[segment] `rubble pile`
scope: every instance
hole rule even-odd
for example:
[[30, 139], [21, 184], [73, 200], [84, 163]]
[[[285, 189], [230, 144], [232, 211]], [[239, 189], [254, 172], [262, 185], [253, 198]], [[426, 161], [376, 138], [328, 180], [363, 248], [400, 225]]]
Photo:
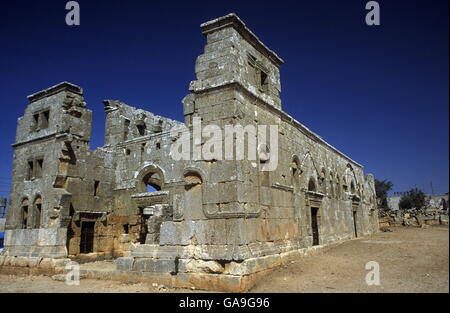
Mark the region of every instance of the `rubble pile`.
[[446, 210], [431, 208], [415, 208], [408, 210], [401, 210], [379, 209], [379, 224], [380, 228], [388, 227], [393, 226], [416, 226], [421, 227], [425, 225], [448, 225], [448, 211]]

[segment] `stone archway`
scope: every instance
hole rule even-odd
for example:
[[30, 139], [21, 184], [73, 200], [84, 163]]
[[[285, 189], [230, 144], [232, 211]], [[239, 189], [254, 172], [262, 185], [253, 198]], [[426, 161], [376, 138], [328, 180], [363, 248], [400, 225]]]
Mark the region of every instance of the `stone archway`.
[[148, 186], [152, 188], [157, 191], [163, 190], [165, 185], [164, 176], [165, 178], [164, 172], [158, 165], [151, 164], [142, 168], [136, 178], [135, 182], [135, 187], [136, 191], [142, 193], [147, 191]]
[[142, 244], [159, 244], [161, 223], [165, 221], [170, 220], [172, 215], [171, 208], [169, 205], [169, 191], [165, 191], [165, 179], [163, 170], [159, 167], [152, 164], [144, 167], [136, 178], [136, 189], [138, 193], [131, 196], [139, 213], [140, 228], [138, 241]]

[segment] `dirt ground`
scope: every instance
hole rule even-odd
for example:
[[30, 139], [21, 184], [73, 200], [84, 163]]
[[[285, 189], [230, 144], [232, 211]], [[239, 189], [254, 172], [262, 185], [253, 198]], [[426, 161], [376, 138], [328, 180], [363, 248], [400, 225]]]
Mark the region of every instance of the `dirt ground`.
[[[396, 227], [390, 229], [394, 232], [380, 233], [368, 238], [363, 238], [346, 242], [323, 253], [323, 254], [305, 258], [287, 267], [275, 271], [270, 274], [254, 288], [251, 292], [310, 292], [314, 293], [349, 292], [372, 292], [376, 293], [387, 292], [391, 293], [418, 292], [449, 292], [449, 233], [448, 226], [434, 226], [427, 228], [412, 228]], [[367, 286], [365, 277], [371, 271], [365, 269], [366, 263], [370, 261], [378, 261], [380, 272], [380, 285]]]
[[[305, 257], [294, 263], [274, 271], [258, 283], [250, 292], [310, 292], [314, 293], [349, 292], [391, 292], [395, 293], [410, 292], [449, 292], [449, 233], [448, 226], [434, 226], [426, 228], [392, 228], [393, 232], [379, 233], [373, 236], [349, 241], [316, 255]], [[82, 279], [79, 286], [68, 286], [63, 282], [54, 280], [48, 277], [40, 276], [29, 277], [19, 276], [0, 275], [0, 292], [40, 292], [106, 293], [110, 292], [131, 293], [164, 292], [197, 292], [196, 290], [176, 289], [150, 284]], [[365, 279], [370, 270], [365, 270], [366, 262], [373, 261], [378, 262], [380, 270], [380, 285], [367, 286]], [[112, 263], [97, 266], [112, 267]]]

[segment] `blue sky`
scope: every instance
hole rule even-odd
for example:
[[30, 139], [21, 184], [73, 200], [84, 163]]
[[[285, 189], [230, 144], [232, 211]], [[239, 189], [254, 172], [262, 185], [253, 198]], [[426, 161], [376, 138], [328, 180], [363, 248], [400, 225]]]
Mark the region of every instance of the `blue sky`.
[[234, 11], [265, 44], [278, 53], [287, 62], [281, 67], [283, 109], [346, 154], [365, 166], [365, 172], [374, 174], [376, 178], [392, 180], [395, 191], [405, 191], [416, 186], [430, 194], [432, 181], [435, 194], [448, 192], [449, 151], [448, 124], [449, 109], [448, 80], [448, 1], [379, 1], [381, 9], [381, 26], [370, 27], [365, 24], [365, 1], [256, 1], [154, 1], [80, 0], [81, 26], [71, 28], [65, 24], [65, 1], [3, 1], [0, 7], [0, 71], [0, 102], [2, 109], [0, 128], [0, 196], [8, 196], [12, 162], [12, 145], [15, 135], [17, 118], [22, 115], [27, 103], [26, 96], [62, 81], [69, 81], [83, 87], [88, 107], [95, 112], [91, 148], [103, 145], [104, 123], [103, 99], [117, 99], [167, 117], [183, 120], [181, 100], [188, 92], [189, 82], [194, 79], [195, 58], [202, 52], [205, 42], [199, 24]]

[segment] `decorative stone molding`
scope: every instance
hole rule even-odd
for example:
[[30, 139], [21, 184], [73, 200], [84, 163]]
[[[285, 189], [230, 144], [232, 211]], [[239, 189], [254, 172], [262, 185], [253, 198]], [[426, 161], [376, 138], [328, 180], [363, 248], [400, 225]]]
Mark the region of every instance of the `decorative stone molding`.
[[260, 209], [256, 207], [252, 207], [247, 203], [237, 203], [212, 204], [203, 204], [203, 210], [206, 217], [212, 219], [242, 218], [249, 218], [256, 217], [260, 216]]
[[294, 187], [289, 185], [284, 185], [277, 182], [276, 182], [271, 185], [272, 189], [273, 188], [279, 189], [285, 191], [292, 192], [294, 191]]
[[63, 82], [56, 85], [42, 91], [32, 94], [27, 97], [30, 103], [34, 102], [46, 97], [53, 95], [62, 91], [67, 91], [81, 95], [83, 94], [83, 89], [80, 87], [71, 83], [67, 82]]
[[133, 199], [137, 206], [142, 207], [146, 207], [158, 204], [168, 204], [169, 202], [169, 192], [167, 191], [158, 191], [154, 192], [150, 192], [135, 194], [130, 197]]
[[97, 212], [83, 211], [79, 211], [75, 213], [73, 217], [73, 221], [102, 221], [102, 222], [107, 220], [107, 212]]
[[306, 191], [306, 197], [307, 205], [312, 207], [316, 207], [320, 208], [322, 203], [322, 199], [323, 199], [325, 195], [322, 193], [310, 191]]

